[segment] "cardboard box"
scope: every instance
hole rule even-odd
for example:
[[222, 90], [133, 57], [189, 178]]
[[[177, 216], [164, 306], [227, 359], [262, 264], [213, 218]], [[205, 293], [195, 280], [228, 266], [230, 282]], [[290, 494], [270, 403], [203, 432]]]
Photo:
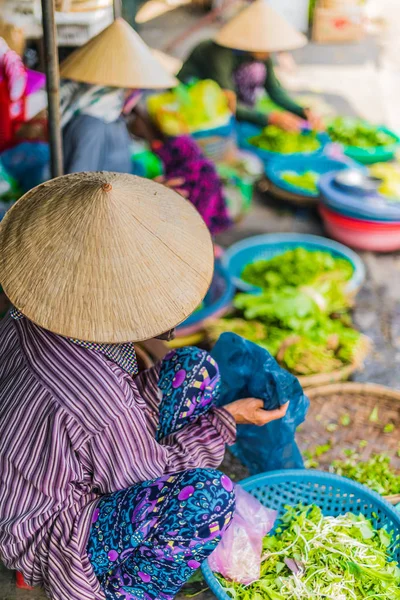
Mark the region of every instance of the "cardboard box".
[[12, 24], [0, 20], [0, 35], [5, 41], [11, 50], [13, 50], [21, 56], [24, 54], [26, 42], [24, 33], [23, 29], [16, 26]]
[[337, 43], [356, 42], [362, 40], [365, 34], [364, 23], [364, 14], [362, 9], [359, 5], [349, 6], [347, 5], [342, 8], [325, 8], [321, 6], [316, 7], [314, 16], [312, 40], [318, 43]]

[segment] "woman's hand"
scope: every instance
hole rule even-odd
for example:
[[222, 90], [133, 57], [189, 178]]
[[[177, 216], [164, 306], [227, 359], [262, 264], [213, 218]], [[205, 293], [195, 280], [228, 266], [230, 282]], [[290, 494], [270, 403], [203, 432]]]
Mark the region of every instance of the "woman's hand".
[[169, 188], [174, 190], [178, 193], [185, 198], [188, 198], [188, 192], [180, 187], [185, 184], [185, 180], [182, 178], [173, 178], [168, 180], [163, 176], [159, 176], [153, 180], [164, 185]]
[[274, 125], [286, 131], [293, 131], [297, 132], [301, 130], [305, 125], [305, 121], [299, 117], [287, 111], [283, 112], [273, 112], [269, 114], [268, 120], [268, 124]]
[[263, 408], [264, 404], [262, 400], [254, 398], [248, 398], [239, 400], [227, 405], [224, 408], [234, 417], [236, 424], [253, 424], [258, 426], [262, 426], [270, 422], [283, 418], [286, 414], [289, 404], [289, 402], [285, 404], [278, 409], [268, 411]]
[[325, 128], [324, 123], [321, 117], [316, 113], [309, 109], [306, 109], [305, 112], [306, 117], [309, 124], [311, 128], [315, 131], [323, 131]]

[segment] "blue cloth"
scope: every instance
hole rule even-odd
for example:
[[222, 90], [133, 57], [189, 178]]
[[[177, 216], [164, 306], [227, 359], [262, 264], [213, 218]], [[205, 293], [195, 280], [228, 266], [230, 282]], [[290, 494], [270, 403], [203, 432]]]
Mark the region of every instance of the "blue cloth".
[[63, 133], [64, 168], [65, 174], [86, 171], [105, 171], [125, 173], [131, 173], [132, 168], [131, 159], [131, 138], [123, 118], [111, 123], [106, 123], [99, 119], [85, 114], [75, 116], [64, 128]]
[[242, 425], [238, 427], [237, 442], [231, 450], [248, 468], [252, 474], [268, 471], [303, 467], [303, 460], [295, 440], [295, 430], [305, 419], [309, 404], [309, 400], [305, 395], [297, 378], [280, 367], [274, 358], [263, 348], [232, 333], [223, 333], [210, 354], [216, 361], [220, 370], [221, 382], [220, 391], [217, 403], [222, 406], [242, 398], [251, 397], [262, 399], [266, 410], [276, 409], [289, 401], [289, 407], [285, 417], [261, 427], [253, 425]]
[[51, 178], [50, 171], [50, 153], [48, 144], [43, 142], [30, 142], [26, 141], [5, 151], [1, 156], [1, 160], [6, 170], [18, 183], [24, 192], [26, 192]]
[[[227, 476], [212, 469], [198, 468], [163, 476], [102, 497], [93, 514], [92, 525], [87, 548], [89, 558], [107, 600], [172, 600], [187, 581], [217, 546], [233, 515], [235, 504], [233, 484]], [[214, 405], [213, 393], [217, 390], [218, 370], [212, 358], [205, 352], [197, 348], [184, 348], [171, 352], [163, 361], [158, 386], [161, 391], [159, 439], [177, 431], [208, 410]]]

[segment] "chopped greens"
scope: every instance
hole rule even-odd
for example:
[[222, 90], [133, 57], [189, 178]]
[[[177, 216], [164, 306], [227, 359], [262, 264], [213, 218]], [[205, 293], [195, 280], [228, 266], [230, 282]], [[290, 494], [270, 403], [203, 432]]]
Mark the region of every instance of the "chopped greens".
[[302, 173], [298, 173], [291, 171], [286, 171], [281, 174], [281, 179], [292, 186], [310, 192], [314, 194], [318, 194], [318, 186], [319, 174], [310, 170]]
[[327, 128], [332, 141], [340, 143], [346, 146], [357, 147], [363, 149], [369, 149], [379, 147], [383, 147], [392, 145], [396, 143], [396, 138], [382, 130], [374, 125], [349, 117], [336, 117]]
[[371, 176], [381, 179], [383, 183], [378, 187], [378, 192], [391, 202], [400, 202], [400, 164], [383, 163], [379, 163], [371, 166], [369, 169]]
[[270, 125], [263, 129], [260, 134], [249, 139], [250, 144], [259, 148], [270, 152], [274, 152], [282, 154], [307, 153], [311, 153], [317, 151], [321, 145], [316, 132], [307, 132], [301, 133], [285, 131], [274, 125]]
[[392, 559], [390, 549], [393, 542], [392, 535], [384, 529], [375, 529], [371, 521], [360, 515], [349, 514], [336, 517], [324, 516], [317, 506], [302, 507], [288, 507], [276, 534], [267, 536], [264, 541], [260, 580], [249, 586], [245, 586], [219, 578], [228, 596], [234, 600], [328, 600], [364, 600], [368, 598], [394, 600], [400, 600], [400, 568]]
[[241, 274], [242, 280], [264, 289], [279, 288], [283, 286], [298, 286], [312, 284], [317, 279], [327, 279], [341, 281], [350, 281], [354, 271], [352, 264], [346, 259], [335, 256], [325, 251], [312, 251], [300, 246], [267, 260], [259, 260], [246, 266]]
[[267, 349], [283, 367], [300, 376], [331, 372], [356, 361], [359, 355], [364, 354], [367, 347], [367, 339], [353, 328], [350, 314], [351, 302], [346, 291], [346, 285], [353, 273], [351, 262], [322, 251], [310, 251], [299, 247], [268, 260], [261, 260], [246, 266], [242, 274], [243, 279], [263, 289], [262, 295], [238, 294], [234, 300], [234, 307], [237, 311], [233, 318], [224, 318], [209, 324], [208, 332], [213, 342], [225, 331], [232, 331]]
[[331, 471], [339, 475], [347, 477], [367, 486], [374, 491], [385, 496], [400, 494], [400, 474], [391, 466], [389, 457], [383, 454], [374, 454], [368, 461], [360, 461], [360, 456], [353, 450], [345, 460], [336, 460], [332, 462]]

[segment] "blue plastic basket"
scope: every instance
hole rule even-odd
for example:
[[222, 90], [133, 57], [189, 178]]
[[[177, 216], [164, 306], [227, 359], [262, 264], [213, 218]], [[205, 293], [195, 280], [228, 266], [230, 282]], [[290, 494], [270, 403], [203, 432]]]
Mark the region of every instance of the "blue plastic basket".
[[[400, 513], [377, 494], [364, 486], [345, 478], [330, 474], [317, 471], [299, 470], [288, 470], [268, 473], [255, 476], [244, 481], [240, 484], [264, 505], [269, 508], [277, 510], [279, 516], [283, 516], [286, 505], [311, 504], [318, 506], [326, 516], [337, 516], [351, 512], [357, 514], [362, 513], [366, 518], [371, 519], [375, 527], [380, 528], [384, 527], [389, 531], [394, 533], [394, 543], [391, 549], [394, 559], [400, 563]], [[202, 565], [203, 573], [207, 583], [214, 594], [219, 600], [230, 600], [211, 570], [207, 562]]]
[[313, 192], [287, 182], [281, 177], [284, 173], [289, 171], [300, 175], [308, 171], [312, 171], [321, 176], [326, 173], [335, 172], [346, 169], [350, 167], [349, 163], [333, 159], [322, 155], [314, 157], [299, 157], [295, 156], [284, 157], [275, 159], [269, 162], [266, 167], [266, 173], [268, 178], [273, 184], [279, 188], [295, 194], [312, 198], [316, 198], [320, 195], [320, 191]]
[[220, 317], [231, 305], [235, 290], [228, 274], [218, 261], [215, 266], [213, 279], [209, 290], [204, 300], [203, 307], [199, 310], [195, 312], [183, 323], [178, 327], [177, 332], [178, 337], [184, 337], [192, 334], [202, 329], [205, 321], [212, 317]]
[[300, 246], [312, 251], [327, 251], [335, 256], [347, 259], [353, 265], [354, 273], [348, 285], [348, 290], [353, 293], [360, 288], [365, 280], [366, 272], [364, 264], [360, 257], [352, 250], [341, 244], [318, 236], [303, 234], [277, 233], [279, 234], [265, 234], [247, 238], [233, 245], [227, 250], [222, 259], [223, 265], [228, 272], [235, 286], [244, 292], [255, 293], [260, 293], [261, 289], [246, 282], [241, 277], [242, 273], [245, 266], [259, 260], [269, 259]]
[[4, 152], [1, 156], [2, 162], [7, 171], [19, 184], [25, 192], [51, 178], [50, 171], [50, 153], [48, 144], [41, 142], [24, 142]]
[[281, 154], [276, 152], [272, 152], [258, 148], [249, 142], [249, 138], [261, 134], [262, 128], [246, 123], [237, 123], [237, 138], [239, 147], [255, 154], [262, 160], [265, 165], [273, 159], [280, 157], [315, 157], [323, 154], [325, 147], [330, 141], [329, 137], [324, 133], [319, 134], [318, 138], [321, 144], [320, 148], [313, 152], [307, 153]]
[[320, 178], [319, 186], [322, 196], [323, 203], [329, 208], [345, 216], [360, 219], [385, 222], [400, 222], [400, 202], [390, 202], [381, 195], [377, 194], [362, 195], [352, 194], [342, 189], [335, 184], [335, 173], [329, 173]]

